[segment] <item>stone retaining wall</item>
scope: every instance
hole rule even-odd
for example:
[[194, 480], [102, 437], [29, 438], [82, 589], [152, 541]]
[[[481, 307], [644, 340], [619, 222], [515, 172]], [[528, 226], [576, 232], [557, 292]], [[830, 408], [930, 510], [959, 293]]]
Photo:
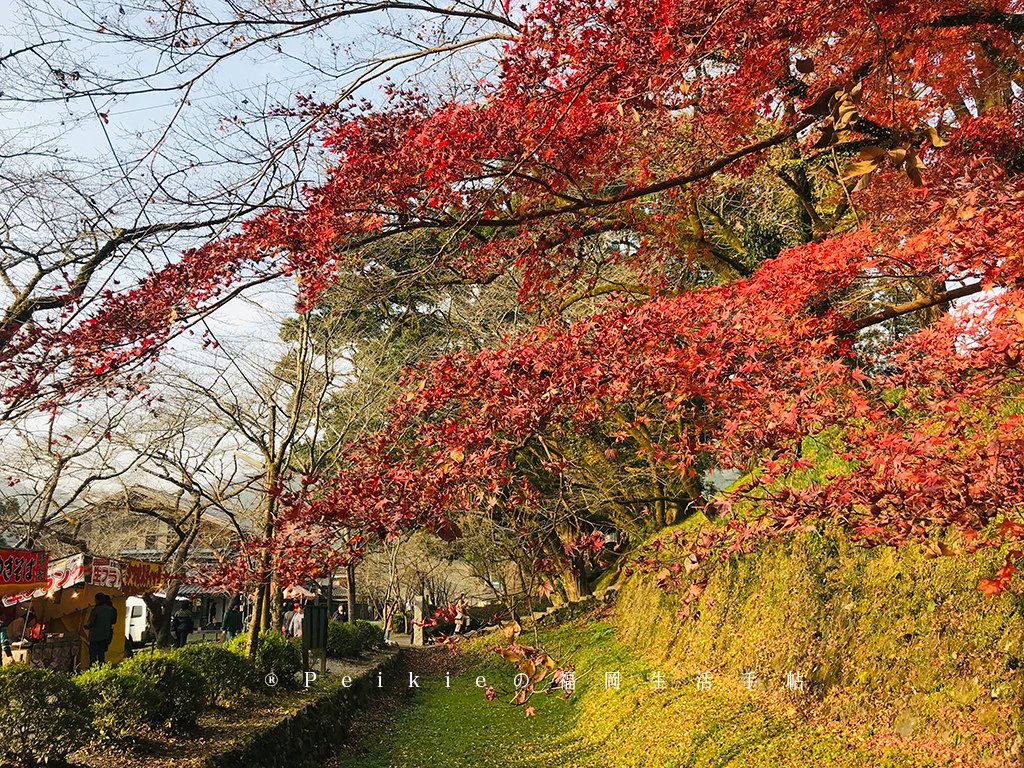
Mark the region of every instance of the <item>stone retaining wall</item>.
[[310, 701], [294, 712], [260, 730], [222, 754], [211, 756], [202, 763], [203, 768], [298, 768], [320, 765], [336, 752], [345, 739], [349, 725], [355, 715], [377, 688], [378, 672], [383, 673], [384, 687], [394, 685], [401, 666], [401, 651], [396, 651], [353, 680], [351, 687], [346, 688], [340, 685], [340, 677], [332, 676], [323, 682], [323, 687], [311, 688]]
[[614, 585], [584, 596], [577, 601], [572, 601], [560, 606], [553, 606], [544, 611], [535, 612], [531, 617], [534, 621], [543, 626], [552, 626], [588, 613], [599, 606], [611, 604], [618, 594], [619, 586]]

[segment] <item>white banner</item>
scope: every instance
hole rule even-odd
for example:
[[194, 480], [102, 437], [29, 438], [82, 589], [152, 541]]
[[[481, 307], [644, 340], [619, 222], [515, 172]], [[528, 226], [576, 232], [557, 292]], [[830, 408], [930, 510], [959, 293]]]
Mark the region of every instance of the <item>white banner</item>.
[[120, 566], [118, 562], [100, 558], [93, 558], [91, 565], [91, 575], [89, 583], [95, 586], [112, 589], [121, 590], [122, 584], [122, 574]]

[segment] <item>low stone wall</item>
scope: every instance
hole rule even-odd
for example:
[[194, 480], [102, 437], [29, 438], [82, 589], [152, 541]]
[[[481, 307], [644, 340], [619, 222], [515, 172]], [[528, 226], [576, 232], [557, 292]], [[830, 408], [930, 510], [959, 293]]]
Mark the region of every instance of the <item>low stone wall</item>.
[[535, 612], [531, 618], [541, 626], [550, 627], [586, 614], [601, 606], [612, 604], [617, 596], [619, 588], [616, 584], [584, 596], [577, 601], [572, 601], [563, 605], [550, 607], [544, 611]]
[[396, 684], [402, 663], [400, 651], [396, 651], [353, 680], [351, 687], [346, 688], [340, 685], [340, 677], [332, 676], [323, 681], [324, 686], [311, 689], [310, 700], [294, 712], [267, 726], [224, 753], [207, 758], [202, 764], [203, 768], [298, 768], [321, 765], [329, 757], [335, 754], [347, 735], [348, 727], [357, 711], [364, 706], [377, 689], [378, 673], [382, 673], [385, 687]]

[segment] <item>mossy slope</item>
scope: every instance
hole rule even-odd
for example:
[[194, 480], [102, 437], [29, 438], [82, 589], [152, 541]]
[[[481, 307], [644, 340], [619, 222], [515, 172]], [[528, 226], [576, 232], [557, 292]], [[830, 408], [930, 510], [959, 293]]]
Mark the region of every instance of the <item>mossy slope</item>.
[[[616, 604], [599, 616], [556, 616], [522, 639], [546, 648], [559, 662], [575, 666], [578, 691], [570, 698], [536, 695], [537, 715], [525, 718], [523, 708], [510, 705], [514, 668], [491, 651], [497, 636], [475, 641], [454, 664], [463, 669], [446, 689], [443, 674], [423, 681], [412, 702], [364, 753], [341, 759], [340, 766], [375, 768], [417, 768], [430, 765], [541, 768], [764, 768], [985, 766], [1002, 768], [1019, 767], [1019, 719], [1024, 635], [1019, 594], [987, 600], [975, 586], [997, 564], [1000, 554], [926, 558], [919, 548], [865, 550], [838, 536], [816, 531], [768, 546], [757, 554], [724, 565], [709, 582], [698, 621], [678, 619], [676, 599], [662, 593], [649, 575], [636, 574], [623, 581]], [[810, 687], [803, 693], [784, 689], [788, 671], [802, 672]], [[488, 703], [474, 681], [482, 674], [499, 691], [496, 700]], [[712, 690], [698, 690], [696, 674], [712, 671]], [[620, 689], [605, 689], [605, 672], [620, 672]], [[750, 671], [758, 676], [754, 690], [748, 690], [740, 674]], [[661, 673], [667, 687], [656, 691], [652, 676]]]
[[768, 547], [758, 553], [723, 565], [702, 597], [699, 620], [682, 621], [676, 617], [677, 601], [661, 592], [651, 578], [638, 574], [627, 579], [621, 589], [613, 621], [624, 643], [681, 676], [711, 668], [727, 678], [751, 670], [770, 687], [780, 685], [787, 671], [801, 671], [808, 679], [815, 718], [878, 740], [908, 741], [962, 754], [969, 761], [1015, 764], [1020, 750], [1020, 696], [1024, 682], [1024, 625], [1021, 595], [1009, 593], [988, 600], [976, 589], [980, 578], [993, 571], [1000, 553], [927, 558], [920, 547], [865, 549], [829, 533], [813, 532]]
[[[468, 670], [451, 678], [451, 688], [445, 688], [443, 675], [421, 680], [422, 689], [378, 740], [364, 746], [363, 753], [344, 756], [331, 768], [420, 768], [424, 766], [519, 768], [818, 768], [824, 765], [840, 768], [935, 768], [954, 764], [949, 754], [871, 739], [819, 724], [803, 710], [807, 700], [796, 694], [776, 699], [763, 692], [746, 690], [739, 682], [717, 677], [711, 692], [698, 690], [692, 677], [673, 675], [617, 640], [614, 626], [585, 616], [577, 621], [530, 636], [564, 662], [575, 665], [578, 690], [567, 700], [557, 695], [536, 695], [537, 715], [525, 718], [523, 707], [510, 706], [514, 670], [487, 648], [496, 638], [474, 644], [460, 662]], [[481, 674], [500, 691], [496, 700], [488, 703], [475, 683]], [[605, 688], [605, 675], [609, 671], [620, 672], [620, 688]], [[665, 688], [657, 691], [652, 680], [658, 671], [664, 674]]]

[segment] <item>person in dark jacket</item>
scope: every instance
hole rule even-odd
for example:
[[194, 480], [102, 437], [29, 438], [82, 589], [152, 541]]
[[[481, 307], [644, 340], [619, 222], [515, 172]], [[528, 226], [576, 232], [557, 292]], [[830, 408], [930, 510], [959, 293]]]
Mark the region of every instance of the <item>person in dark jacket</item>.
[[117, 620], [117, 610], [113, 607], [110, 597], [103, 593], [96, 593], [95, 604], [85, 628], [89, 633], [89, 664], [105, 663], [105, 655], [113, 637], [113, 633]]
[[182, 604], [173, 614], [171, 620], [171, 632], [174, 638], [174, 647], [179, 648], [184, 647], [187, 641], [189, 634], [194, 631], [194, 621], [192, 612], [190, 608], [187, 604]]
[[239, 600], [236, 596], [223, 616], [222, 627], [227, 641], [231, 641], [234, 637], [240, 633], [242, 629], [242, 618]]

